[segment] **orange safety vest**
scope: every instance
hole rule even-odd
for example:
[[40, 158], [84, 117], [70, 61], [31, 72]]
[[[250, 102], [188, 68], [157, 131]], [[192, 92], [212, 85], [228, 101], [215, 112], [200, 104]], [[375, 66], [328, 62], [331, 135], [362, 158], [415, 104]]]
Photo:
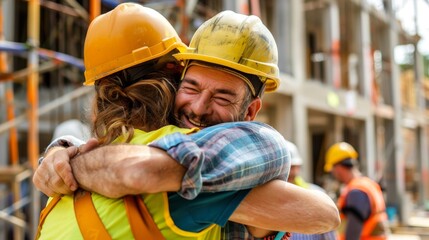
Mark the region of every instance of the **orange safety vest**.
[[[338, 200], [337, 205], [340, 212], [345, 206], [346, 202], [346, 198], [350, 191], [355, 190], [359, 190], [367, 194], [370, 202], [371, 209], [371, 213], [368, 219], [364, 222], [362, 230], [360, 240], [383, 240], [387, 239], [388, 228], [387, 225], [387, 217], [385, 204], [382, 192], [380, 186], [374, 181], [367, 177], [359, 177], [352, 180], [345, 188], [342, 192]], [[347, 224], [347, 220], [345, 215], [341, 212], [341, 224], [339, 229], [340, 239], [345, 240], [345, 228]]]
[[[79, 190], [74, 193], [74, 205], [76, 217], [81, 233], [84, 239], [90, 239], [107, 240], [112, 239], [98, 215], [91, 198], [91, 193], [83, 190]], [[135, 239], [165, 239], [158, 228], [140, 196], [132, 196], [128, 195], [128, 196], [123, 197], [128, 218], [133, 235]], [[40, 234], [41, 229], [45, 219], [49, 213], [62, 197], [58, 196], [51, 200], [47, 206], [41, 212], [39, 221], [38, 232], [36, 235], [36, 240]]]

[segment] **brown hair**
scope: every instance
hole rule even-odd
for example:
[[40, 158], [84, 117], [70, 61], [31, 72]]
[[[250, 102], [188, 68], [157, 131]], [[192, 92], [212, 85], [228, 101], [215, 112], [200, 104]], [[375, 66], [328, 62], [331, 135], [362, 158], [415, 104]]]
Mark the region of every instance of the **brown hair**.
[[176, 90], [176, 87], [171, 77], [160, 72], [155, 72], [147, 74], [136, 81], [127, 79], [125, 71], [97, 80], [95, 87], [96, 90], [94, 106], [94, 119], [92, 129], [94, 136], [98, 138], [100, 144], [109, 144], [119, 136], [123, 135], [128, 143], [132, 138], [135, 128], [147, 131], [151, 131], [164, 126], [170, 123]]

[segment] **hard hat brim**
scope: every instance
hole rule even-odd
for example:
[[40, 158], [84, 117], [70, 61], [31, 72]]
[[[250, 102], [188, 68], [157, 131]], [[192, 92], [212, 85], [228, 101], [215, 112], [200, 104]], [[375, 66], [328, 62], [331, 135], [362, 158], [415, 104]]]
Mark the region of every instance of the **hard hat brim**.
[[271, 92], [276, 91], [280, 82], [278, 78], [273, 78], [265, 73], [254, 69], [249, 67], [244, 66], [240, 64], [220, 58], [206, 55], [191, 53], [184, 53], [178, 53], [173, 55], [176, 59], [181, 61], [192, 60], [196, 60], [216, 64], [226, 67], [234, 69], [242, 72], [259, 76], [267, 77], [265, 84], [266, 84], [265, 92]]
[[331, 164], [326, 164], [324, 167], [324, 171], [329, 173], [330, 172], [332, 171], [333, 165]]

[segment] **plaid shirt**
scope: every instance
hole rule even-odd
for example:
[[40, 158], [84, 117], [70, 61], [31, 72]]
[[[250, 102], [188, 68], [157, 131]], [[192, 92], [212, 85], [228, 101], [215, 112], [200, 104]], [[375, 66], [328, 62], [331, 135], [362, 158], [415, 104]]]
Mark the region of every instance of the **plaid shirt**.
[[286, 148], [285, 140], [282, 135], [266, 124], [254, 122], [233, 122], [215, 125], [190, 135], [186, 135], [179, 133], [168, 135], [150, 144], [151, 145], [165, 150], [168, 154], [182, 165], [187, 168], [179, 194], [186, 199], [193, 199], [202, 191], [207, 192], [249, 189], [275, 179], [286, 180], [289, 172], [290, 164], [289, 154]]
[[[283, 136], [274, 129], [266, 124], [254, 122], [234, 122], [225, 123], [206, 128], [196, 133], [189, 135], [184, 135], [180, 133], [169, 135], [149, 145], [158, 147], [167, 151], [171, 157], [187, 168], [179, 194], [185, 198], [193, 200], [201, 191], [206, 192], [247, 189], [260, 185], [274, 179], [286, 180], [289, 172], [290, 164], [290, 159]], [[251, 236], [243, 225], [228, 221], [222, 232], [222, 239], [258, 239]]]
[[329, 232], [321, 234], [308, 234], [292, 233], [292, 238], [291, 236], [290, 240], [334, 240], [338, 239], [335, 231], [330, 231], [332, 232]]
[[[275, 179], [287, 180], [290, 167], [290, 158], [283, 136], [270, 126], [262, 123], [254, 122], [230, 122], [216, 125], [203, 129], [196, 133], [189, 135], [177, 133], [165, 136], [149, 145], [163, 149], [174, 159], [187, 168], [179, 194], [186, 199], [193, 199], [201, 192], [207, 192], [249, 189]], [[256, 239], [249, 234], [244, 226], [229, 221], [223, 230], [223, 239]], [[55, 140], [47, 147], [79, 145], [84, 143], [68, 135]]]

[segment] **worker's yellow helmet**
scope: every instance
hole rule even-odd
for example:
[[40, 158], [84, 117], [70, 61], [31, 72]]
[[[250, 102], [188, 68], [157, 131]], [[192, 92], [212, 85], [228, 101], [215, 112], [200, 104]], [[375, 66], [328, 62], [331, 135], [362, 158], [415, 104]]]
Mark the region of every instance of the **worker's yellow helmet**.
[[342, 162], [343, 160], [350, 159], [357, 159], [358, 155], [357, 151], [349, 144], [345, 142], [338, 142], [340, 143], [336, 143], [329, 148], [326, 154], [325, 161], [324, 169], [326, 172], [330, 172], [335, 164]]
[[84, 50], [85, 80], [84, 85], [93, 85], [96, 80], [122, 70], [163, 56], [175, 49], [179, 51], [185, 51], [186, 46], [181, 40], [173, 27], [166, 18], [158, 12], [154, 10], [135, 3], [122, 3], [110, 11], [95, 18], [91, 23], [88, 29], [85, 41]]
[[[277, 46], [273, 36], [267, 28], [257, 16], [251, 16], [240, 14], [230, 11], [223, 11], [208, 20], [199, 27], [192, 38], [187, 52], [173, 55], [180, 60], [196, 60], [224, 66], [244, 73], [258, 76], [259, 80], [265, 84], [265, 91], [270, 92], [274, 91], [278, 88], [279, 82], [278, 53]], [[251, 88], [253, 87], [247, 82]]]

